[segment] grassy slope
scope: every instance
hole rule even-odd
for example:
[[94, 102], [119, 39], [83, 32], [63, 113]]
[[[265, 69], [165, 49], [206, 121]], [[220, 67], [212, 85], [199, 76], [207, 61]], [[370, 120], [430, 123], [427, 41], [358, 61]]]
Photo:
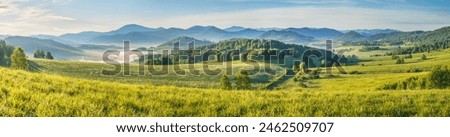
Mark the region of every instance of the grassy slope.
[[450, 91], [446, 90], [418, 91], [377, 91], [373, 92], [355, 91], [307, 91], [292, 90], [274, 91], [226, 91], [211, 89], [183, 88], [179, 87], [125, 84], [113, 82], [104, 82], [92, 80], [87, 80], [13, 70], [0, 68], [0, 116], [450, 116]]
[[[131, 65], [131, 76], [118, 75], [112, 76], [106, 76], [101, 74], [101, 69], [114, 69], [114, 66], [100, 63], [92, 63], [68, 61], [55, 61], [49, 60], [33, 59], [32, 61], [36, 63], [36, 68], [40, 68], [37, 71], [41, 73], [52, 74], [57, 74], [57, 75], [97, 80], [135, 84], [146, 84], [150, 83], [154, 85], [169, 85], [183, 87], [209, 88], [218, 87], [220, 78], [225, 71], [219, 75], [210, 76], [203, 73], [200, 75], [193, 75], [188, 72], [188, 65], [182, 63], [179, 67], [185, 70], [187, 75], [179, 75], [175, 73], [173, 66], [169, 66], [169, 74], [165, 75], [150, 75], [147, 70], [147, 66], [145, 66], [145, 76], [138, 75], [138, 65]], [[255, 88], [264, 87], [271, 81], [284, 74], [284, 69], [277, 65], [271, 66], [276, 69], [278, 73], [275, 75], [269, 75], [265, 73], [261, 73], [257, 75], [250, 76]], [[233, 67], [232, 72], [235, 73], [242, 69], [251, 69], [253, 65], [246, 64], [236, 60], [232, 65]], [[231, 69], [226, 69], [225, 63], [216, 63], [209, 63], [209, 68], [212, 70], [219, 68], [223, 70], [231, 71]], [[202, 69], [201, 63], [195, 64], [195, 68], [198, 70]], [[155, 66], [157, 70], [161, 70], [161, 66]], [[260, 68], [264, 67], [264, 63], [260, 63]]]
[[[309, 89], [314, 90], [332, 90], [355, 91], [373, 91], [387, 83], [397, 82], [414, 76], [425, 75], [430, 71], [433, 66], [450, 64], [450, 49], [441, 52], [421, 53], [413, 54], [413, 59], [405, 59], [406, 64], [395, 64], [395, 60], [391, 60], [391, 56], [371, 57], [363, 57], [359, 58], [365, 61], [353, 66], [346, 66], [342, 67], [348, 72], [357, 71], [363, 74], [352, 75], [342, 74], [337, 74], [338, 70], [336, 68], [332, 68], [332, 70], [334, 77], [321, 77], [320, 79], [308, 80], [307, 84]], [[294, 87], [299, 87], [300, 83], [289, 80], [282, 85], [277, 89], [291, 89]], [[413, 68], [419, 69], [424, 72], [408, 73], [407, 71]], [[421, 60], [420, 58], [422, 54], [426, 54], [428, 60]], [[365, 54], [365, 52], [359, 52], [359, 55]], [[360, 65], [360, 64], [364, 64], [364, 66]]]
[[[310, 88], [302, 88], [292, 80], [288, 80], [279, 87], [280, 90], [266, 91], [226, 91], [215, 89], [187, 88], [191, 87], [209, 87], [218, 85], [218, 78], [205, 76], [187, 76], [183, 77], [172, 75], [162, 77], [148, 76], [136, 76], [136, 72], [131, 76], [121, 76], [107, 77], [98, 75], [100, 68], [107, 68], [111, 66], [94, 63], [85, 63], [61, 61], [34, 60], [41, 72], [33, 73], [0, 68], [0, 116], [450, 116], [450, 90], [381, 91], [375, 89], [384, 84], [402, 80], [412, 76], [423, 75], [433, 66], [450, 64], [450, 49], [442, 52], [425, 53], [429, 59], [425, 61], [418, 60], [421, 54], [413, 54], [414, 58], [406, 60], [407, 64], [396, 65], [389, 57], [362, 57], [365, 66], [358, 65], [345, 67], [348, 71], [358, 71], [364, 73], [356, 75], [343, 75], [312, 80], [308, 80]], [[263, 85], [280, 76], [257, 76], [252, 80], [265, 79], [260, 85]], [[413, 73], [405, 73], [409, 68], [419, 68], [425, 72]], [[235, 61], [236, 65], [234, 69], [248, 67], [241, 63]], [[186, 87], [178, 87], [185, 83]]]

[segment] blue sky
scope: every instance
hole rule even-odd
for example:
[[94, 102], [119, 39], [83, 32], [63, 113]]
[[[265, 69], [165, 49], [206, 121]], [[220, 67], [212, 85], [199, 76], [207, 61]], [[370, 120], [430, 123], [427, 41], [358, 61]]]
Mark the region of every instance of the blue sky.
[[242, 0], [0, 0], [0, 34], [19, 35], [47, 34], [56, 35], [78, 32], [87, 30], [98, 31], [110, 31], [126, 24], [139, 24], [150, 27], [174, 27], [187, 28], [194, 25], [212, 25], [222, 28], [233, 26], [240, 26], [256, 28], [263, 27], [308, 27], [321, 28], [325, 27], [343, 30], [352, 29], [364, 29], [389, 28], [407, 31], [416, 30], [431, 30], [450, 25], [450, 0], [358, 0]]

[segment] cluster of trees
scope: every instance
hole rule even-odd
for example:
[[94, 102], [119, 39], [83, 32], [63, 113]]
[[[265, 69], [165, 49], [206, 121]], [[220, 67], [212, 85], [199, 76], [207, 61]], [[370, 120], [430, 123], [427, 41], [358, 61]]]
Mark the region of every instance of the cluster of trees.
[[153, 56], [151, 55], [147, 55], [142, 57], [138, 60], [140, 61], [144, 61], [144, 58], [147, 58], [146, 62], [143, 64], [148, 65], [168, 65], [173, 64], [174, 60], [172, 57], [165, 55], [166, 56], [161, 55], [157, 55]]
[[364, 46], [360, 49], [359, 50], [359, 51], [364, 52], [366, 52], [376, 50], [380, 50], [382, 49], [378, 46]]
[[[250, 79], [246, 70], [240, 70], [240, 72], [235, 75], [234, 78], [234, 89], [251, 89], [251, 83]], [[229, 77], [225, 75], [224, 74], [221, 78], [220, 86], [222, 90], [223, 89], [228, 90], [233, 89], [232, 83]]]
[[208, 45], [201, 48], [205, 50], [210, 49], [214, 49], [222, 51], [234, 50], [238, 50], [257, 49], [281, 49], [296, 48], [294, 47], [301, 48], [309, 48], [304, 46], [292, 44], [286, 44], [282, 42], [274, 40], [269, 40], [253, 39], [235, 38], [233, 39], [225, 40], [218, 43], [209, 45]]
[[6, 45], [5, 41], [1, 40], [0, 41], [0, 66], [10, 66], [11, 64], [11, 56], [13, 52], [14, 48], [13, 46]]
[[406, 90], [411, 89], [409, 90], [420, 89], [445, 89], [450, 87], [450, 69], [446, 66], [437, 66], [432, 69], [432, 70], [428, 75], [421, 77], [412, 77], [400, 82], [389, 84], [387, 84], [380, 88], [380, 89], [387, 90]]
[[[300, 58], [300, 52], [311, 48], [303, 46], [292, 44], [287, 44], [274, 40], [247, 39], [237, 38], [235, 39], [225, 40], [218, 43], [205, 46], [201, 48], [202, 52], [205, 53], [205, 56], [214, 55], [215, 61], [221, 62], [224, 61], [240, 60], [244, 62], [247, 61], [269, 61], [271, 56], [278, 55], [277, 59], [281, 60], [287, 55], [292, 55]], [[204, 59], [204, 61], [208, 59]]]
[[383, 45], [383, 42], [378, 41], [364, 40], [362, 41], [346, 41], [342, 43], [342, 46], [361, 46], [374, 47], [378, 47]]
[[[396, 61], [394, 62], [397, 64], [403, 64], [405, 63], [405, 59], [406, 59], [410, 58], [409, 59], [413, 58], [412, 54], [408, 54], [403, 57], [398, 56], [400, 55], [392, 55], [392, 56], [391, 58]], [[427, 60], [427, 56], [425, 54], [421, 54], [423, 55], [419, 58], [422, 60]]]
[[27, 57], [21, 47], [17, 47], [15, 48], [12, 46], [6, 45], [5, 41], [1, 40], [0, 41], [0, 66], [10, 67], [10, 68], [14, 69], [27, 70], [28, 68], [28, 64]]
[[449, 36], [450, 38], [450, 33], [447, 33], [450, 31], [450, 27], [446, 27], [432, 31], [426, 32], [422, 31], [406, 32], [395, 32], [384, 34], [378, 34], [371, 36], [370, 37], [371, 40], [379, 40], [382, 42], [389, 43], [392, 45], [402, 45], [405, 43], [419, 43], [434, 42], [432, 41], [439, 42], [443, 42], [448, 41]]
[[428, 43], [416, 44], [415, 46], [411, 47], [404, 47], [406, 48], [399, 47], [393, 51], [391, 52], [387, 52], [386, 55], [399, 55], [408, 54], [429, 52], [434, 51], [438, 51], [446, 49], [450, 48], [449, 47], [450, 42], [447, 40], [448, 41], [444, 41]]
[[161, 65], [162, 64], [177, 64], [196, 63], [200, 62], [213, 60], [219, 62], [238, 60], [245, 62], [248, 61], [270, 61], [270, 59], [281, 61], [287, 56], [289, 55], [293, 57], [300, 58], [305, 57], [304, 52], [308, 50], [315, 50], [314, 54], [329, 54], [329, 57], [323, 60], [330, 61], [333, 54], [332, 52], [319, 49], [312, 48], [300, 45], [290, 44], [286, 44], [278, 41], [272, 40], [250, 39], [237, 38], [222, 41], [214, 44], [206, 45], [198, 49], [190, 48], [186, 50], [181, 50], [176, 52], [172, 52], [168, 55], [148, 55], [144, 56], [139, 59], [140, 62], [145, 61], [145, 64]]
[[54, 58], [51, 53], [52, 52], [47, 52], [43, 50], [36, 50], [36, 52], [35, 52], [33, 57], [35, 58], [50, 59], [50, 60], [54, 59]]
[[398, 64], [404, 64], [405, 63], [405, 59], [403, 58], [397, 58], [395, 63]]
[[292, 69], [293, 70], [295, 74], [294, 81], [302, 81], [307, 78], [310, 79], [314, 79], [319, 77], [320, 71], [321, 70], [317, 69], [309, 70], [308, 67], [305, 62], [303, 62], [298, 65], [294, 65]]

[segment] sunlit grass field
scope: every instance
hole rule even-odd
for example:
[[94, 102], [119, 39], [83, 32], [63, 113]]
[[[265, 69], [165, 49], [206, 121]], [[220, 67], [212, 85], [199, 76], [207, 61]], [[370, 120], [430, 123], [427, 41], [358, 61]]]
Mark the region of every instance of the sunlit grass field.
[[[219, 90], [219, 80], [221, 75], [211, 76], [205, 74], [180, 76], [171, 71], [168, 75], [158, 76], [147, 75], [139, 76], [136, 65], [132, 65], [132, 76], [119, 75], [111, 76], [105, 76], [100, 74], [102, 68], [113, 69], [111, 65], [92, 63], [65, 61], [54, 61], [34, 59], [30, 60], [34, 69], [30, 72], [0, 68], [0, 116], [228, 116], [354, 116], [450, 116], [450, 89], [434, 90], [379, 90], [380, 87], [388, 83], [398, 82], [411, 77], [427, 75], [433, 66], [450, 64], [450, 50], [437, 52], [426, 53], [428, 60], [420, 60], [422, 53], [413, 55], [413, 59], [406, 59], [406, 64], [397, 64], [388, 56], [374, 57], [366, 56], [359, 58], [364, 61], [352, 66], [343, 66], [347, 72], [358, 71], [358, 74], [339, 74], [334, 67], [331, 75], [322, 73], [318, 79], [306, 80], [307, 87], [302, 87], [299, 83], [290, 79], [280, 84], [272, 90], [263, 89], [269, 84], [277, 80], [283, 74], [285, 67], [272, 65], [279, 72], [275, 75], [262, 74], [251, 76], [253, 88], [249, 90]], [[235, 61], [232, 68], [234, 73], [241, 69], [253, 67], [251, 65]], [[211, 69], [217, 68], [229, 69], [221, 63], [211, 63]], [[419, 72], [407, 72], [413, 67], [422, 70]], [[181, 65], [181, 68], [187, 69], [187, 65]], [[201, 69], [200, 64], [196, 64], [196, 68]], [[169, 70], [173, 70], [173, 66], [169, 66]]]
[[5, 69], [0, 67], [0, 83], [1, 87], [0, 98], [0, 116], [7, 116], [450, 116], [450, 99], [450, 91], [446, 90], [410, 91], [342, 91], [338, 89], [332, 89], [320, 91], [298, 90], [252, 91], [229, 91], [214, 89], [182, 88], [183, 87], [129, 84], [72, 78]]
[[[101, 63], [91, 63], [71, 61], [59, 61], [36, 59], [32, 59], [38, 69], [34, 70], [38, 73], [53, 74], [64, 76], [87, 79], [107, 81], [124, 83], [135, 84], [142, 84], [163, 85], [183, 87], [208, 88], [218, 88], [220, 77], [225, 74], [229, 75], [229, 74], [233, 75], [241, 69], [250, 70], [249, 73], [255, 74], [250, 76], [253, 83], [253, 87], [256, 88], [264, 87], [276, 78], [284, 74], [284, 68], [278, 65], [261, 62], [255, 63], [242, 63], [241, 61], [225, 62], [217, 63], [219, 62], [208, 62], [208, 67], [210, 70], [221, 69], [220, 73], [209, 75], [202, 71], [198, 74], [192, 74], [187, 64], [180, 64], [180, 68], [186, 72], [184, 76], [179, 73], [176, 73], [173, 65], [167, 65], [168, 73], [163, 75], [156, 75], [149, 73], [147, 65], [143, 65], [144, 69], [144, 75], [139, 75], [139, 66], [135, 64], [130, 65], [130, 71], [131, 75], [124, 75], [123, 71], [117, 75], [104, 75], [101, 73], [102, 69], [114, 70], [114, 66], [112, 65]], [[271, 64], [271, 68], [275, 70], [276, 73], [270, 74], [264, 72], [264, 66], [267, 66]], [[203, 70], [203, 63], [192, 64], [196, 70]], [[159, 65], [155, 65], [155, 70], [162, 70], [163, 66]], [[259, 66], [259, 73], [255, 67], [255, 65]]]

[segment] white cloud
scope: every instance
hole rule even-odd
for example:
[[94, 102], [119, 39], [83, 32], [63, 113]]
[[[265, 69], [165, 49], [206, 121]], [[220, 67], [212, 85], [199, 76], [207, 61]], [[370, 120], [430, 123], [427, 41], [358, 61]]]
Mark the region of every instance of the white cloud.
[[73, 0], [41, 0], [44, 2], [50, 2], [56, 4], [66, 4], [72, 1]]
[[5, 7], [0, 9], [0, 26], [2, 26], [2, 32], [7, 33], [13, 35], [19, 35], [42, 34], [56, 34], [65, 33], [67, 28], [74, 28], [67, 25], [74, 25], [76, 19], [69, 17], [58, 15], [54, 13], [49, 10], [42, 7], [36, 6], [23, 6], [24, 3], [28, 1], [24, 0], [20, 1], [5, 0], [0, 2], [0, 7]]

